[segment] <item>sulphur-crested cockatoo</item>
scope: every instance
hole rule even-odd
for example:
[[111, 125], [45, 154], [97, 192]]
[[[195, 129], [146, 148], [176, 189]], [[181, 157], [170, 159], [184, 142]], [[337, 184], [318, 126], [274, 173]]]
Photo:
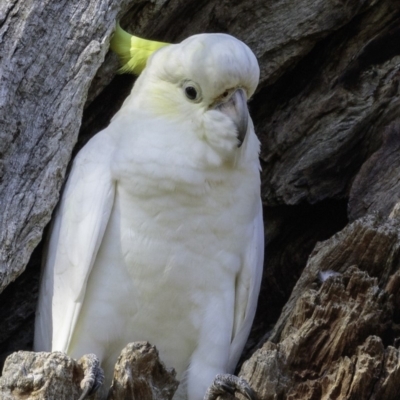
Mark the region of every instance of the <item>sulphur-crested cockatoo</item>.
[[257, 88], [259, 69], [255, 55], [244, 43], [227, 34], [199, 34], [173, 45], [151, 42], [133, 37], [118, 27], [111, 46], [126, 60], [125, 70], [141, 73], [127, 99], [108, 127], [92, 138], [76, 157], [53, 222], [47, 248], [35, 329], [35, 351], [63, 351], [76, 358], [86, 353], [95, 353], [100, 360], [109, 384], [112, 377], [114, 365], [122, 348], [131, 341], [148, 341], [157, 346], [161, 358], [167, 366], [175, 368], [181, 383], [175, 398], [201, 400], [217, 374], [233, 372], [249, 333], [255, 312], [263, 265], [263, 229], [259, 169], [259, 144], [248, 112], [247, 101]]

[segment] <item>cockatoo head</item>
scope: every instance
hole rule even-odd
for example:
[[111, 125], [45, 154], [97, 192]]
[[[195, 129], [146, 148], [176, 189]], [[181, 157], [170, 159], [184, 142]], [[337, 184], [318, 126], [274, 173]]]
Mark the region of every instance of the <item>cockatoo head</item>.
[[257, 86], [259, 78], [259, 68], [256, 57], [244, 43], [227, 34], [198, 34], [190, 37], [178, 44], [170, 45], [161, 44], [160, 48], [151, 55], [132, 92], [132, 100], [146, 110], [150, 110], [154, 115], [175, 120], [190, 122], [192, 132], [219, 152], [228, 155], [237, 150], [243, 144], [250, 122], [247, 101], [253, 94]]

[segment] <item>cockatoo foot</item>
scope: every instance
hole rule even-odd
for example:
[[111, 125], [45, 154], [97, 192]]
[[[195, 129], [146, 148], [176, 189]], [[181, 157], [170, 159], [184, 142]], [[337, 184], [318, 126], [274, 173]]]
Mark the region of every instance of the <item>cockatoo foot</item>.
[[204, 400], [215, 400], [219, 396], [228, 393], [233, 395], [236, 391], [240, 393], [250, 400], [257, 400], [257, 397], [255, 393], [244, 379], [230, 374], [218, 374], [204, 396]]
[[100, 365], [100, 361], [95, 354], [86, 354], [77, 361], [82, 367], [84, 371], [84, 377], [81, 382], [80, 385], [83, 391], [79, 399], [79, 400], [83, 400], [97, 391], [104, 382], [104, 372]]

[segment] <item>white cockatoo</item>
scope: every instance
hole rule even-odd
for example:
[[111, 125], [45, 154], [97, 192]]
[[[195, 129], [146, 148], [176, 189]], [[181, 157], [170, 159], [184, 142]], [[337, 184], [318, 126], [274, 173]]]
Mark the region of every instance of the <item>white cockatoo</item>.
[[217, 374], [233, 372], [249, 334], [256, 308], [262, 272], [264, 242], [260, 186], [259, 143], [246, 105], [259, 81], [259, 67], [255, 56], [244, 43], [227, 34], [201, 34], [190, 37], [179, 44], [170, 45], [135, 38], [118, 27], [112, 45], [127, 63], [125, 69], [141, 73], [127, 99], [108, 127], [91, 139], [76, 157], [53, 222], [47, 247], [35, 328], [35, 351], [63, 351], [76, 359], [89, 352], [97, 355], [105, 372], [106, 382], [110, 383], [115, 363], [123, 347], [131, 341], [148, 341], [157, 346], [161, 358], [167, 366], [175, 368], [181, 383], [174, 399], [201, 400]]

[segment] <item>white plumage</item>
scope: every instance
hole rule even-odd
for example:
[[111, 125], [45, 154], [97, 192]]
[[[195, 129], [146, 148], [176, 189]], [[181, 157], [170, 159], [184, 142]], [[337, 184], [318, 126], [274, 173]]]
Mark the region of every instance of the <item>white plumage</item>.
[[[240, 103], [240, 96], [251, 97], [258, 82], [259, 70], [256, 58], [247, 46], [229, 35], [204, 34], [191, 37], [179, 44], [165, 47], [154, 53], [124, 104], [107, 128], [95, 136], [80, 152], [75, 160], [51, 229], [38, 307], [35, 337], [35, 350], [60, 350], [77, 358], [86, 353], [95, 353], [101, 360], [109, 384], [118, 354], [128, 342], [146, 340], [158, 347], [162, 361], [175, 368], [182, 383], [175, 398], [201, 399], [217, 373], [233, 372], [251, 328], [261, 280], [264, 244], [258, 156], [259, 144], [246, 106]], [[248, 131], [240, 148], [238, 127], [245, 119]]]

